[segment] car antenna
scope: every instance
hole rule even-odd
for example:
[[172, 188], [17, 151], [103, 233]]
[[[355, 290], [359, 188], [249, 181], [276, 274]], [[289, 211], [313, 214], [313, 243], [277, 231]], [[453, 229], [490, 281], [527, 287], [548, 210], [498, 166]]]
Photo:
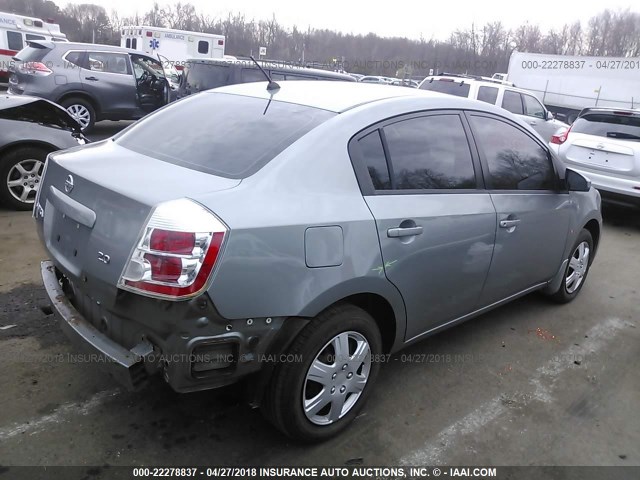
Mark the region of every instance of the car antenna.
[[252, 55], [250, 57], [251, 59], [265, 76], [269, 82], [267, 86], [268, 91], [280, 89], [280, 85], [271, 79], [270, 75], [269, 75], [255, 59]]

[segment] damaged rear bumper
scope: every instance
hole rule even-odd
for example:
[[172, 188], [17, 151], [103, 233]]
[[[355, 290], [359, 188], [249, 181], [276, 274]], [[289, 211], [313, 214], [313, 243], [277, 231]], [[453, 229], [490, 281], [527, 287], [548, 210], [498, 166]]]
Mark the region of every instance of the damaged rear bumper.
[[64, 333], [74, 345], [88, 355], [91, 363], [96, 363], [119, 383], [131, 390], [137, 390], [143, 387], [146, 383], [148, 376], [144, 366], [144, 356], [149, 354], [154, 350], [149, 342], [143, 342], [132, 349], [128, 350], [112, 340], [102, 333], [82, 316], [71, 303], [65, 294], [56, 273], [55, 265], [50, 261], [45, 261], [40, 264], [44, 286], [49, 297], [55, 314]]

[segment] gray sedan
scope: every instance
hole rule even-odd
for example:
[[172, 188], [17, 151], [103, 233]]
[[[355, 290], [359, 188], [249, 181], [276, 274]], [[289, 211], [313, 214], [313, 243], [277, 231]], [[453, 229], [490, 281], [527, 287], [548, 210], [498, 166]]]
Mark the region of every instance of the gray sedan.
[[156, 372], [176, 391], [195, 391], [245, 381], [251, 402], [288, 436], [308, 441], [324, 440], [346, 427], [362, 409], [386, 355], [532, 291], [540, 291], [562, 304], [573, 300], [583, 287], [601, 235], [600, 197], [585, 178], [563, 166], [530, 127], [504, 110], [485, 103], [422, 91], [343, 82], [281, 82], [279, 86], [262, 82], [230, 86], [192, 96], [152, 114], [111, 139], [50, 156], [42, 188], [34, 210], [38, 231], [51, 259], [42, 266], [43, 281], [66, 334], [123, 384], [139, 389]]

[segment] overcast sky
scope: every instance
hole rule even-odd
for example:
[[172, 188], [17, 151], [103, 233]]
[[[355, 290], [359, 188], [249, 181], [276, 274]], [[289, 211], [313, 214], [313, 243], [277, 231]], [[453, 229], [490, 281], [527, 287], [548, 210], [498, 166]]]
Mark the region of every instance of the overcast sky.
[[[633, 11], [640, 12], [640, 6], [637, 0], [578, 1], [558, 0], [403, 0], [306, 0], [189, 0], [198, 11], [217, 17], [226, 17], [228, 12], [243, 12], [248, 19], [266, 19], [275, 14], [277, 21], [287, 27], [295, 25], [304, 29], [308, 26], [336, 30], [346, 33], [366, 34], [372, 32], [382, 36], [405, 36], [411, 38], [445, 39], [455, 30], [469, 27], [474, 21], [478, 26], [490, 21], [501, 20], [507, 28], [516, 27], [526, 22], [539, 25], [543, 30], [580, 20], [584, 23], [592, 16], [607, 8], [615, 10], [629, 8]], [[109, 14], [115, 8], [121, 17], [134, 15], [136, 11], [141, 14], [153, 7], [153, 0], [74, 0], [66, 3], [92, 3], [103, 5]], [[161, 6], [171, 2], [159, 0]]]

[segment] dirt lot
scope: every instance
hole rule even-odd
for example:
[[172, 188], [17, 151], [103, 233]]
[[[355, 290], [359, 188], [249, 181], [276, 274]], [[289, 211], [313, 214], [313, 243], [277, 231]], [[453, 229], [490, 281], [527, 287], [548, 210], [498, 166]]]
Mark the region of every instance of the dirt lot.
[[640, 212], [608, 209], [600, 250], [583, 291], [574, 303], [559, 308], [534, 294], [425, 341], [397, 355], [381, 371], [376, 390], [360, 416], [346, 433], [321, 445], [303, 447], [290, 442], [264, 421], [260, 413], [242, 404], [235, 389], [180, 395], [169, 390], [160, 380], [140, 393], [127, 393], [116, 386], [94, 366], [74, 363], [73, 351], [46, 310], [47, 303], [39, 277], [39, 263], [44, 257], [29, 214], [0, 210], [0, 329], [0, 459], [0, 464], [9, 476], [14, 465], [98, 465], [89, 472], [95, 478], [110, 465], [199, 464], [248, 464], [253, 465], [318, 464], [597, 465], [640, 465], [640, 381], [639, 265]]

